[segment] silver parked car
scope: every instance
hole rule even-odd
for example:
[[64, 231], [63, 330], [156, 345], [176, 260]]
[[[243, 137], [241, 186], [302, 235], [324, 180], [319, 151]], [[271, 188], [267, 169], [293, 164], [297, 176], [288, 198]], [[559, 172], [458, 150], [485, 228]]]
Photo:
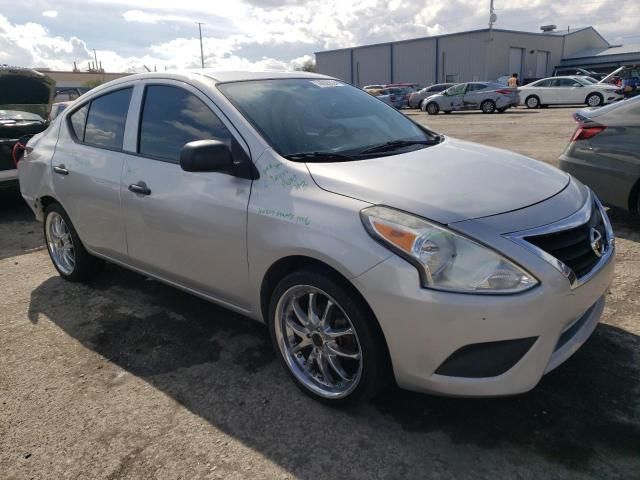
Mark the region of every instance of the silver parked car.
[[421, 108], [423, 100], [430, 96], [443, 91], [455, 85], [456, 84], [450, 83], [442, 83], [428, 86], [416, 92], [411, 93], [408, 100], [408, 106], [411, 108]]
[[640, 97], [635, 97], [596, 109], [584, 109], [577, 112], [574, 116], [578, 126], [566, 150], [560, 158], [560, 168], [570, 173], [592, 188], [602, 199], [604, 203], [640, 214]]
[[476, 396], [516, 394], [533, 388], [543, 375], [564, 362], [587, 340], [599, 321], [614, 268], [614, 239], [607, 216], [594, 193], [565, 173], [523, 156], [438, 135], [355, 87], [330, 77], [307, 73], [217, 73], [205, 69], [188, 73], [149, 73], [126, 77], [97, 87], [61, 113], [47, 131], [31, 139], [19, 173], [22, 195], [43, 225], [48, 251], [59, 274], [70, 282], [87, 280], [105, 259], [218, 303], [268, 325], [276, 353], [296, 384], [307, 394], [333, 405], [369, 398], [394, 379], [402, 388], [453, 395]]
[[422, 101], [421, 109], [431, 115], [435, 115], [441, 111], [448, 113], [461, 110], [480, 110], [484, 113], [504, 112], [509, 108], [519, 105], [520, 99], [517, 88], [509, 88], [498, 83], [484, 82], [469, 82], [455, 85], [438, 94], [427, 97]]

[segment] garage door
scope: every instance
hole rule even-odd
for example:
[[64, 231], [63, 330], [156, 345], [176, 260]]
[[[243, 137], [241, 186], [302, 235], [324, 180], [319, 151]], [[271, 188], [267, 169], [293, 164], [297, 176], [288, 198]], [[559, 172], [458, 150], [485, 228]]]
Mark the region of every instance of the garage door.
[[519, 77], [522, 77], [522, 66], [523, 48], [515, 48], [511, 47], [509, 51], [509, 70], [508, 74], [517, 73]]
[[547, 73], [547, 69], [549, 52], [545, 51], [537, 51], [536, 64], [536, 78], [542, 78], [546, 77]]

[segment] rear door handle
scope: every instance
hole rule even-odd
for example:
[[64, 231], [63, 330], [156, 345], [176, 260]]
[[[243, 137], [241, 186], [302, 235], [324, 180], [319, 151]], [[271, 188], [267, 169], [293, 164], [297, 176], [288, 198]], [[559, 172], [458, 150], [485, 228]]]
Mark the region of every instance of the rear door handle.
[[151, 194], [151, 190], [147, 187], [146, 183], [142, 181], [140, 181], [140, 182], [132, 184], [128, 186], [128, 190], [134, 193], [144, 195], [149, 195]]
[[54, 165], [53, 170], [57, 173], [63, 175], [68, 175], [69, 173], [69, 172], [64, 164], [59, 164], [61, 165], [55, 166]]

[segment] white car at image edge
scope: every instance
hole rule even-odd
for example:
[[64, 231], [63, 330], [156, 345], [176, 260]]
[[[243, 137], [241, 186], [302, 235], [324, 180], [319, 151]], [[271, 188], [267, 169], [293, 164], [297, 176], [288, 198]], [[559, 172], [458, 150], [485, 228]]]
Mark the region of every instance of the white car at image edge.
[[623, 91], [618, 87], [607, 84], [594, 84], [579, 76], [568, 76], [564, 77], [554, 77], [542, 79], [519, 88], [521, 103], [529, 108], [545, 107], [549, 105], [562, 105], [585, 104], [590, 107], [596, 107], [623, 99]]

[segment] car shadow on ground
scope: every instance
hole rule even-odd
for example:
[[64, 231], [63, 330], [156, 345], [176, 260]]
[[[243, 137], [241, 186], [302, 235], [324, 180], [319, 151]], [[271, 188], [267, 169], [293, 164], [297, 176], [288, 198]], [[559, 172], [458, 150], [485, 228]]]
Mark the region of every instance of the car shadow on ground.
[[615, 236], [621, 238], [637, 242], [640, 242], [640, 215], [636, 214], [620, 209], [610, 208], [607, 212], [610, 219]]
[[33, 213], [21, 196], [17, 186], [9, 188], [5, 187], [0, 189], [0, 223], [3, 228], [2, 238], [0, 240], [0, 260], [6, 258], [13, 257], [44, 248], [44, 243], [41, 225], [36, 221]]
[[[640, 338], [614, 326], [600, 325], [586, 345], [561, 367], [547, 375], [533, 391], [520, 396], [492, 399], [457, 399], [436, 397], [392, 389], [360, 408], [342, 411], [324, 407], [298, 392], [275, 359], [265, 326], [222, 308], [118, 267], [108, 265], [104, 273], [89, 286], [66, 283], [57, 276], [49, 278], [32, 292], [28, 316], [34, 324], [50, 321], [115, 366], [138, 376], [197, 415], [302, 478], [313, 478], [319, 473], [310, 466], [309, 453], [321, 446], [327, 458], [343, 459], [322, 465], [323, 478], [348, 477], [343, 462], [349, 452], [359, 451], [349, 462], [365, 478], [398, 478], [433, 467], [434, 442], [445, 443], [435, 450], [451, 448], [438, 436], [442, 434], [459, 449], [469, 446], [486, 450], [515, 448], [582, 474], [593, 474], [612, 468], [628, 479], [633, 475], [630, 466], [640, 451], [639, 403], [640, 383]], [[473, 463], [459, 467], [473, 476]], [[389, 451], [403, 452], [392, 456]]]

